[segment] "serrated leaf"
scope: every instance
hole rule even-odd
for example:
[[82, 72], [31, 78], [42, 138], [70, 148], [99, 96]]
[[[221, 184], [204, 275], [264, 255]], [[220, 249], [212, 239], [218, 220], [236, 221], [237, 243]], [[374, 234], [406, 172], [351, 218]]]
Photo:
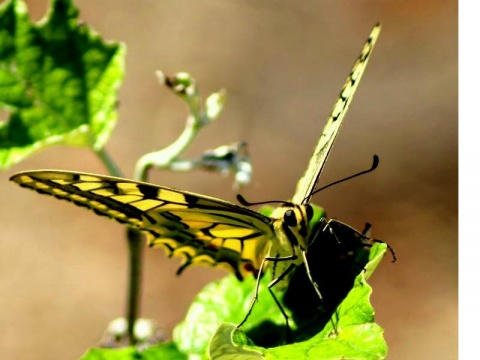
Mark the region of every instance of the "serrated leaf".
[[107, 43], [87, 25], [80, 24], [78, 20], [78, 11], [70, 0], [52, 0], [48, 15], [38, 23], [33, 23], [28, 15], [25, 3], [19, 0], [9, 0], [0, 5], [0, 107], [9, 113], [9, 120], [0, 123], [0, 167], [6, 168], [20, 161], [34, 152], [47, 146], [57, 144], [84, 146], [98, 149], [103, 147], [116, 123], [116, 113], [117, 93], [123, 74], [125, 50], [123, 45], [116, 43]]
[[[302, 328], [308, 328], [310, 324], [295, 323], [292, 327], [297, 329], [296, 336], [299, 336], [293, 343], [281, 346], [263, 347], [253, 346], [244, 340], [234, 341], [240, 337], [235, 336], [236, 327], [223, 325], [219, 327], [211, 341], [208, 351], [214, 360], [227, 348], [232, 360], [237, 356], [260, 356], [260, 354], [269, 359], [296, 359], [300, 358], [311, 359], [384, 359], [388, 350], [383, 337], [383, 329], [374, 322], [374, 312], [370, 302], [371, 288], [366, 282], [365, 277], [371, 274], [382, 258], [386, 250], [386, 244], [375, 244], [370, 253], [370, 261], [366, 266], [366, 271], [361, 271], [355, 280], [353, 288], [337, 308], [331, 321], [327, 322], [321, 330], [306, 339], [300, 340], [304, 335]], [[218, 282], [209, 285], [199, 295], [194, 303], [196, 317], [191, 316], [192, 308], [183, 325], [183, 330], [173, 339], [184, 343], [178, 346], [185, 352], [191, 354], [194, 348], [189, 338], [197, 341], [194, 353], [198, 356], [205, 356], [203, 350], [208, 337], [216, 323], [224, 322], [238, 324], [246, 313], [245, 304], [249, 306], [253, 284], [235, 283], [233, 277], [227, 277]], [[266, 290], [269, 279], [267, 275], [261, 284], [259, 299], [251, 316], [243, 327], [246, 334], [257, 337], [260, 332], [265, 337], [271, 336], [280, 340], [284, 337], [285, 328], [282, 326], [283, 318]], [[269, 323], [273, 320], [276, 325], [271, 327], [265, 326], [265, 322]], [[219, 357], [224, 360], [230, 357]], [[208, 323], [208, 328], [204, 327]]]
[[[370, 303], [371, 287], [366, 283], [365, 276], [368, 272], [362, 271], [356, 278], [354, 287], [337, 309], [334, 316], [324, 329], [310, 339], [285, 345], [268, 348], [252, 348], [251, 344], [245, 345], [245, 341], [239, 342], [230, 341], [229, 350], [238, 349], [238, 354], [245, 350], [261, 352], [266, 359], [314, 359], [323, 360], [346, 359], [382, 359], [386, 358], [387, 348], [383, 336], [383, 329], [374, 322], [374, 312]], [[234, 328], [223, 326], [215, 335], [210, 345], [209, 354], [218, 354], [220, 350], [211, 347], [222, 345], [225, 349], [227, 347], [225, 339], [234, 339], [233, 334]], [[367, 265], [372, 272], [378, 264], [386, 250], [386, 245], [377, 243], [372, 251], [371, 261]]]

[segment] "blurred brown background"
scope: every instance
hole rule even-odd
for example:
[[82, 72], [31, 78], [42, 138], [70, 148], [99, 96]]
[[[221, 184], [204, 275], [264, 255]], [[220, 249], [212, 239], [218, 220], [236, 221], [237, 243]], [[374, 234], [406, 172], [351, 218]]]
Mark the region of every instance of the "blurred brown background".
[[[360, 228], [367, 220], [374, 224], [374, 235], [394, 246], [400, 260], [395, 265], [385, 261], [372, 278], [374, 305], [389, 346], [389, 359], [453, 359], [457, 357], [457, 37], [457, 3], [453, 1], [285, 1], [77, 0], [82, 19], [107, 39], [124, 41], [128, 47], [126, 78], [121, 90], [119, 123], [107, 148], [129, 177], [137, 158], [146, 152], [168, 145], [182, 131], [187, 108], [158, 83], [153, 73], [159, 68], [170, 74], [179, 71], [188, 71], [197, 79], [204, 94], [226, 87], [230, 98], [220, 119], [202, 132], [187, 154], [193, 157], [204, 149], [238, 140], [247, 140], [254, 164], [254, 181], [243, 193], [253, 201], [290, 198], [344, 80], [375, 22], [382, 21], [383, 30], [321, 180], [325, 184], [368, 166], [373, 153], [380, 154], [381, 164], [376, 172], [317, 194], [315, 202], [325, 207], [330, 215]], [[0, 214], [2, 220], [0, 288], [0, 352], [5, 359], [74, 359], [97, 342], [109, 320], [124, 314], [127, 255], [122, 226], [66, 203], [43, 197], [7, 182], [12, 172], [29, 169], [50, 168], [104, 172], [99, 160], [86, 149], [49, 148], [1, 175]], [[162, 251], [146, 251], [142, 315], [158, 320], [169, 331], [183, 318], [193, 296], [209, 281], [222, 276], [223, 272], [207, 268], [192, 268], [176, 278], [177, 260], [167, 260]], [[234, 201], [231, 180], [205, 173], [176, 174], [156, 172], [151, 181]], [[30, 12], [37, 20], [45, 13], [46, 1], [30, 0]]]

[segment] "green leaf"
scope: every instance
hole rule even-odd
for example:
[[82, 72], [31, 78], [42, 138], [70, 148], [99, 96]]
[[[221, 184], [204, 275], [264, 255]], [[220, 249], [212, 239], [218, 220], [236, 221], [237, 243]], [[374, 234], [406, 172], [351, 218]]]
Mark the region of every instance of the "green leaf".
[[[374, 312], [370, 302], [371, 289], [366, 280], [378, 265], [386, 250], [386, 244], [376, 244], [371, 247], [365, 246], [360, 237], [348, 227], [344, 229], [337, 226], [334, 231], [339, 234], [347, 247], [357, 244], [354, 253], [348, 262], [325, 246], [329, 239], [323, 235], [309, 248], [310, 264], [321, 265], [312, 267], [312, 275], [319, 285], [324, 298], [324, 304], [320, 302], [302, 267], [297, 268], [288, 288], [283, 294], [273, 289], [289, 316], [292, 333], [290, 340], [286, 341], [285, 319], [266, 288], [271, 280], [269, 271], [264, 275], [260, 283], [259, 299], [246, 323], [242, 326], [243, 336], [248, 336], [247, 341], [232, 324], [240, 324], [247, 313], [254, 293], [255, 281], [252, 276], [241, 283], [232, 275], [208, 285], [197, 295], [183, 323], [179, 324], [174, 331], [174, 341], [182, 352], [198, 358], [207, 358], [207, 352], [213, 358], [227, 359], [236, 357], [257, 359], [264, 355], [267, 359], [304, 358], [305, 354], [309, 354], [307, 359], [339, 359], [343, 358], [366, 359], [384, 359], [388, 350], [383, 337], [383, 331], [374, 321]], [[327, 258], [333, 258], [334, 262], [328, 262]], [[339, 247], [335, 239], [334, 246]]]
[[240, 360], [260, 360], [264, 358], [261, 352], [254, 349], [255, 348], [249, 349], [248, 346], [251, 345], [251, 341], [233, 324], [223, 323], [218, 329], [216, 333], [215, 333], [209, 346], [209, 356], [211, 359], [222, 360], [227, 360], [231, 359]]
[[[366, 279], [378, 265], [386, 250], [386, 244], [375, 244], [371, 252], [370, 261], [366, 266], [366, 271], [362, 271], [355, 280], [355, 285], [348, 295], [336, 310], [334, 316], [319, 333], [306, 340], [285, 345], [268, 348], [260, 348], [234, 334], [239, 331], [233, 326], [222, 325], [215, 334], [210, 344], [209, 352], [212, 359], [237, 359], [236, 355], [240, 359], [262, 359], [262, 353], [265, 359], [318, 359], [322, 360], [345, 359], [384, 359], [388, 351], [383, 336], [383, 331], [381, 327], [374, 323], [374, 312], [370, 303], [371, 287], [366, 283]], [[228, 351], [228, 355], [221, 355], [223, 351]], [[299, 328], [303, 325], [297, 324]], [[247, 355], [252, 357], [242, 357]]]
[[[193, 355], [204, 357], [210, 340], [220, 325], [224, 322], [238, 324], [242, 321], [249, 308], [251, 300], [254, 294], [255, 280], [252, 276], [241, 282], [233, 275], [229, 275], [219, 281], [208, 284], [195, 298], [184, 321], [174, 329], [173, 340], [181, 351]], [[256, 304], [247, 322], [244, 326], [245, 331], [263, 328], [268, 329], [266, 335], [275, 334], [277, 330], [283, 334], [285, 321], [268, 290], [267, 286], [270, 280], [268, 273], [262, 280], [259, 295], [259, 300]]]
[[88, 350], [79, 360], [155, 360], [159, 359], [180, 360], [188, 359], [186, 355], [181, 353], [174, 344], [170, 342], [153, 346], [143, 350], [140, 350], [132, 346], [123, 348], [115, 349], [96, 348]]
[[383, 329], [378, 325], [374, 323], [374, 310], [370, 303], [371, 287], [366, 283], [366, 279], [378, 265], [386, 250], [386, 244], [376, 244], [372, 250], [371, 260], [366, 267], [366, 271], [362, 271], [357, 277], [353, 288], [348, 295], [336, 310], [333, 318], [322, 331], [309, 340], [293, 344], [268, 349], [267, 353], [271, 359], [285, 359], [292, 358], [301, 353], [309, 354], [305, 359], [384, 359], [387, 353], [387, 349], [383, 334]]
[[117, 92], [123, 76], [125, 49], [123, 45], [116, 43], [106, 43], [89, 26], [80, 24], [78, 20], [78, 11], [73, 5], [71, 0], [52, 0], [50, 10], [46, 17], [38, 23], [33, 23], [28, 15], [25, 3], [19, 0], [9, 0], [0, 5], [0, 108], [9, 113], [8, 121], [0, 122], [0, 167], [7, 168], [48, 145], [61, 144], [91, 147], [95, 150], [102, 149], [115, 125], [117, 116], [116, 112]]

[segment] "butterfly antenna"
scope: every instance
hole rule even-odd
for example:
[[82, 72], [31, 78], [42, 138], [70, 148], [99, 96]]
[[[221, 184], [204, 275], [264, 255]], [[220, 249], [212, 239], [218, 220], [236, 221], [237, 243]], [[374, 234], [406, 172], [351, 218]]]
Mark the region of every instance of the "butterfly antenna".
[[[370, 168], [354, 174], [345, 178], [338, 180], [320, 188], [315, 190], [310, 196], [311, 196], [323, 190], [332, 186], [354, 178], [368, 173], [374, 171], [378, 167], [379, 163], [379, 157], [376, 155], [374, 155], [372, 164]], [[257, 202], [250, 202], [245, 199], [240, 193], [236, 197], [240, 204], [247, 207], [251, 206], [262, 205], [266, 204], [279, 203], [284, 204], [289, 202], [277, 200], [273, 200]]]
[[372, 164], [370, 168], [359, 172], [347, 177], [333, 182], [320, 188], [315, 190], [311, 195], [313, 195], [332, 186], [349, 180], [365, 174], [369, 173], [373, 171], [378, 167], [379, 163], [379, 157], [376, 155], [374, 155]]
[[280, 203], [284, 204], [286, 203], [285, 201], [275, 200], [270, 201], [254, 202], [248, 202], [241, 194], [237, 194], [237, 199], [241, 205], [248, 206], [246, 207], [252, 206], [268, 204], [276, 203]]

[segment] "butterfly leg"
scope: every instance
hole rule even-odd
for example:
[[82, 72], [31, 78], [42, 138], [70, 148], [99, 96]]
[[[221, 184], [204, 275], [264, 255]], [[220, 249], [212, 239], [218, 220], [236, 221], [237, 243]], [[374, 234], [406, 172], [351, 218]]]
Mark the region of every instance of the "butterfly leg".
[[281, 304], [280, 302], [275, 295], [272, 289], [275, 285], [282, 281], [295, 267], [295, 265], [294, 264], [290, 264], [288, 268], [278, 277], [270, 282], [268, 286], [268, 289], [275, 302], [282, 314], [285, 320], [286, 326], [286, 336], [287, 342], [290, 341], [291, 337], [291, 331], [289, 323], [289, 318], [284, 308]]
[[[242, 321], [236, 328], [240, 328], [246, 321], [251, 314], [254, 306], [258, 299], [258, 295], [259, 291], [261, 276], [266, 262], [269, 261], [275, 262], [280, 261], [290, 261], [295, 259], [298, 257], [295, 255], [284, 257], [266, 257], [262, 260], [257, 277], [254, 295], [248, 311], [245, 317]], [[272, 281], [268, 286], [269, 289], [282, 280], [287, 275], [291, 268], [289, 268], [280, 275], [280, 276]], [[294, 267], [293, 263], [291, 267]]]
[[311, 234], [310, 237], [311, 241], [308, 246], [314, 245], [313, 244], [317, 238], [321, 238], [317, 235], [324, 232], [328, 229], [330, 232], [335, 238], [340, 245], [341, 243], [330, 227], [330, 223], [333, 222], [339, 222], [334, 219], [327, 220], [325, 217], [321, 217], [323, 218], [320, 218], [319, 223], [324, 224], [323, 228], [319, 226], [318, 227], [315, 233]]
[[252, 311], [255, 304], [258, 299], [259, 288], [260, 284], [261, 277], [263, 273], [263, 269], [266, 261], [267, 261], [267, 258], [264, 258], [261, 263], [256, 281], [256, 283], [254, 295], [248, 311], [246, 315], [239, 325], [237, 325], [237, 328], [239, 328], [246, 322]]
[[313, 280], [310, 269], [308, 263], [305, 250], [303, 250], [301, 251], [302, 255], [304, 264], [305, 265], [306, 273], [308, 277], [310, 282], [313, 286], [315, 290], [315, 291], [322, 302], [323, 298], [319, 289], [319, 287], [317, 283]]
[[[251, 314], [255, 304], [258, 300], [258, 296], [262, 271], [264, 266], [267, 261], [275, 262], [284, 261], [291, 261], [297, 259], [297, 255], [293, 254], [285, 257], [265, 257], [262, 261], [256, 283], [255, 292], [251, 303], [248, 311], [245, 317], [239, 325], [236, 326], [239, 328], [246, 322], [248, 318]], [[291, 338], [290, 337], [290, 330], [288, 316], [285, 311], [283, 307], [272, 291], [273, 287], [280, 282], [295, 268], [295, 264], [290, 264], [288, 268], [284, 271], [276, 278], [271, 281], [268, 285], [268, 289], [273, 298], [275, 302], [279, 308], [286, 321], [287, 335], [287, 339]]]
[[[370, 230], [371, 224], [367, 223], [363, 232], [357, 230], [351, 226], [335, 219], [331, 219], [326, 222], [326, 224], [324, 228], [324, 232], [328, 228], [335, 237], [341, 245], [341, 241], [337, 237], [331, 226], [332, 223], [336, 223], [349, 229], [360, 237], [366, 240], [376, 243], [386, 244], [387, 248], [392, 256], [392, 263], [397, 261], [396, 253], [393, 248], [387, 243], [382, 240], [371, 238], [365, 234]], [[371, 247], [373, 245], [370, 243], [363, 243], [363, 245]]]

